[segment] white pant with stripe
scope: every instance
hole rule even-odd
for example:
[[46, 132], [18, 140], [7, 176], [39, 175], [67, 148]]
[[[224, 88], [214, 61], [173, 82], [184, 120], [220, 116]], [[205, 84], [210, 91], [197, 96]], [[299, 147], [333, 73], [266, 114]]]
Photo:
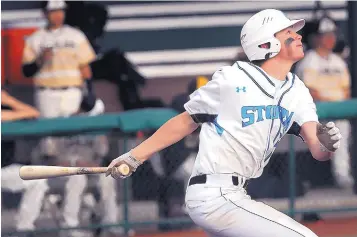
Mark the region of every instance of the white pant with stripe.
[[195, 184], [188, 187], [186, 193], [186, 207], [189, 215], [195, 223], [206, 231], [209, 236], [214, 237], [287, 237], [318, 237], [312, 231], [286, 215], [263, 203], [252, 200], [246, 193], [243, 187], [244, 178], [239, 177], [239, 185], [235, 187], [232, 183], [232, 175], [223, 174], [225, 175], [208, 175], [206, 184]]

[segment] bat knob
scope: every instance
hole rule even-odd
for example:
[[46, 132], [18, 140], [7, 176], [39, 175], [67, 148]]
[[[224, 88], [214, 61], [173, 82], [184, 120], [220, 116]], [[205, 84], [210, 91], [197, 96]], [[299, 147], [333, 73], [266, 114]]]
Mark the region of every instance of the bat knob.
[[122, 164], [118, 167], [117, 168], [118, 170], [121, 174], [126, 176], [127, 175], [130, 173], [130, 167], [126, 164]]

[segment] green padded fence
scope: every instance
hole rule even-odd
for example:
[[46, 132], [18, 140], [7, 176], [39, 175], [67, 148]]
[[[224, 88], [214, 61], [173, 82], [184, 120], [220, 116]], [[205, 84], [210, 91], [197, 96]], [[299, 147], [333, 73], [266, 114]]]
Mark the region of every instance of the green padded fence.
[[[134, 110], [126, 112], [100, 115], [95, 117], [79, 116], [67, 118], [41, 119], [34, 121], [3, 122], [1, 130], [2, 139], [9, 139], [22, 138], [28, 136], [61, 135], [62, 134], [93, 132], [97, 133], [100, 132], [117, 131], [127, 135], [138, 131], [149, 130], [155, 130], [171, 118], [178, 114], [170, 109], [142, 109], [140, 110]], [[343, 102], [321, 103], [317, 103], [317, 111], [320, 119], [350, 119], [357, 118], [357, 98]], [[357, 207], [325, 210], [297, 210], [295, 206], [295, 160], [294, 143], [291, 138], [289, 156], [290, 184], [289, 207], [286, 213], [292, 216], [298, 213], [310, 212], [313, 211], [318, 213], [321, 212], [356, 211]], [[123, 222], [116, 224], [124, 227], [127, 234], [131, 226], [170, 223], [181, 223], [183, 224], [191, 222], [188, 218], [175, 218], [162, 220], [138, 222], [129, 222], [128, 199], [128, 191], [130, 179], [124, 179], [123, 192], [122, 190], [124, 204], [123, 213], [124, 218]], [[72, 228], [56, 228], [36, 230], [37, 233], [48, 232], [71, 229], [87, 229], [96, 228], [99, 226], [91, 226]], [[115, 225], [99, 225], [103, 227], [110, 227]]]
[[67, 118], [40, 119], [33, 121], [25, 121], [3, 122], [1, 132], [2, 136], [9, 137], [40, 136], [47, 135], [57, 135], [73, 133], [116, 130], [125, 133], [131, 133], [142, 130], [153, 130], [158, 128], [168, 120], [178, 114], [174, 110], [168, 109], [142, 109], [140, 110], [136, 110], [120, 113], [109, 113], [94, 117], [82, 116], [75, 116]]

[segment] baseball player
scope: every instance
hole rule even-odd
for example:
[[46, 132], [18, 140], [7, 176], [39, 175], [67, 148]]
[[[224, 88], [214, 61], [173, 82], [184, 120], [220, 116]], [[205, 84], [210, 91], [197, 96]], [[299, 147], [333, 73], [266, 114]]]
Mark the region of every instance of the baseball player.
[[[319, 123], [316, 108], [308, 89], [298, 77], [290, 72], [292, 65], [303, 58], [304, 54], [300, 36], [297, 32], [304, 26], [305, 20], [289, 20], [280, 10], [266, 9], [252, 16], [244, 25], [241, 34], [241, 44], [250, 62], [237, 62], [230, 66], [223, 67], [214, 73], [211, 81], [190, 95], [190, 100], [185, 105], [186, 111], [169, 120], [149, 138], [133, 149], [113, 160], [108, 167], [107, 175], [111, 174], [112, 178], [125, 178], [132, 174], [138, 167], [154, 153], [180, 140], [201, 126], [199, 150], [187, 189], [185, 199], [188, 213], [194, 222], [205, 230], [209, 236], [246, 237], [316, 237], [317, 235], [291, 218], [263, 203], [252, 200], [246, 193], [246, 185], [249, 180], [260, 176], [281, 138], [287, 133], [301, 136], [316, 160], [324, 161], [329, 159], [335, 150], [339, 148], [341, 136], [337, 128], [332, 121], [323, 126]], [[126, 163], [132, 171], [126, 175], [122, 174], [116, 166]]]
[[[38, 30], [26, 39], [23, 54], [23, 63], [22, 68], [24, 76], [33, 78], [35, 87], [35, 103], [42, 117], [46, 118], [63, 117], [68, 117], [78, 112], [82, 102], [83, 92], [86, 82], [91, 79], [92, 75], [91, 69], [89, 65], [96, 57], [95, 53], [85, 35], [79, 30], [64, 24], [66, 3], [64, 1], [58, 0], [43, 1], [42, 9], [48, 23], [45, 27]], [[80, 189], [85, 187], [85, 181], [83, 177], [72, 176], [68, 178], [66, 187], [77, 185], [77, 192], [73, 192], [69, 193], [70, 197], [66, 199], [65, 204], [64, 213], [66, 226], [73, 227], [78, 226], [78, 208], [73, 208], [73, 204], [80, 202]], [[59, 156], [58, 140], [54, 138], [49, 137], [42, 140], [41, 145], [44, 154], [49, 157]]]
[[[23, 163], [15, 158], [15, 151], [16, 143], [12, 140], [5, 140], [7, 139], [1, 140], [1, 190], [12, 192], [23, 192], [23, 193], [15, 219], [16, 230], [21, 231], [31, 231], [35, 229], [35, 222], [38, 218], [40, 214], [43, 200], [48, 189], [47, 181], [43, 179], [26, 181], [22, 180], [19, 176], [19, 170]], [[15, 121], [25, 119], [31, 119], [39, 117], [39, 113], [35, 108], [20, 101], [3, 90], [1, 90], [1, 122], [10, 121]]]
[[[309, 89], [314, 101], [342, 101], [350, 98], [350, 80], [351, 82], [350, 75], [346, 62], [337, 54], [332, 51], [336, 45], [337, 36], [336, 35], [337, 27], [333, 20], [326, 16], [312, 23], [312, 27], [315, 35], [315, 44], [313, 49], [308, 51], [302, 61], [297, 65], [296, 72], [297, 74]], [[334, 122], [339, 126], [341, 133], [346, 141], [344, 144], [334, 155], [339, 159], [332, 159], [333, 173], [337, 183], [340, 187], [349, 188], [353, 186], [354, 181], [351, 174], [350, 156], [348, 142], [351, 128], [348, 120], [338, 120]]]
[[96, 55], [86, 37], [80, 30], [63, 24], [65, 16], [65, 11], [66, 5], [64, 1], [53, 1], [46, 1], [43, 7], [43, 11], [48, 21], [48, 25], [44, 28], [38, 30], [26, 39], [24, 48], [22, 69], [25, 76], [33, 78], [35, 87], [35, 103], [40, 112], [42, 117], [48, 118], [61, 117], [67, 117], [75, 113], [79, 110], [82, 99], [82, 91], [84, 87], [84, 82], [92, 77], [92, 75], [89, 63], [95, 59]]
[[[67, 226], [72, 223], [78, 225], [80, 222], [80, 212], [81, 206], [86, 189], [92, 181], [95, 183], [100, 193], [100, 201], [99, 205], [101, 214], [101, 222], [104, 224], [112, 224], [118, 222], [118, 213], [119, 209], [117, 201], [117, 193], [115, 180], [109, 182], [101, 175], [85, 176], [87, 175], [80, 175], [76, 178], [76, 182], [67, 182], [65, 188], [65, 192], [63, 212], [63, 225]], [[109, 141], [107, 135], [80, 135], [82, 134], [63, 138], [61, 145], [61, 155], [57, 158], [61, 161], [67, 160], [74, 166], [88, 167], [93, 166], [100, 166], [104, 157], [106, 157], [109, 151]], [[105, 109], [103, 101], [90, 93], [86, 93], [81, 104], [81, 109], [78, 114], [81, 115], [96, 116], [104, 113]], [[103, 229], [100, 236], [118, 235], [122, 233], [122, 228], [117, 227]], [[71, 231], [71, 236], [91, 236], [87, 231]], [[64, 236], [68, 236], [68, 232], [63, 232]]]

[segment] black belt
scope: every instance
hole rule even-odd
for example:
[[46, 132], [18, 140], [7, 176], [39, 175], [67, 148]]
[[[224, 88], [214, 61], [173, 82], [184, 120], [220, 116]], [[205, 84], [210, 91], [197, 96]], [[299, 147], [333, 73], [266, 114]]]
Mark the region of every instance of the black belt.
[[40, 90], [44, 90], [48, 89], [53, 90], [66, 90], [72, 88], [76, 88], [80, 89], [83, 87], [78, 86], [74, 86], [58, 87], [49, 87], [37, 86], [36, 88]]
[[[200, 175], [192, 177], [189, 182], [189, 186], [196, 184], [205, 184], [207, 181], [207, 175], [203, 174], [204, 175]], [[232, 181], [233, 185], [238, 186], [239, 183], [238, 178], [237, 176], [232, 176]], [[243, 188], [247, 188], [248, 182], [247, 180], [246, 180], [243, 185]]]

